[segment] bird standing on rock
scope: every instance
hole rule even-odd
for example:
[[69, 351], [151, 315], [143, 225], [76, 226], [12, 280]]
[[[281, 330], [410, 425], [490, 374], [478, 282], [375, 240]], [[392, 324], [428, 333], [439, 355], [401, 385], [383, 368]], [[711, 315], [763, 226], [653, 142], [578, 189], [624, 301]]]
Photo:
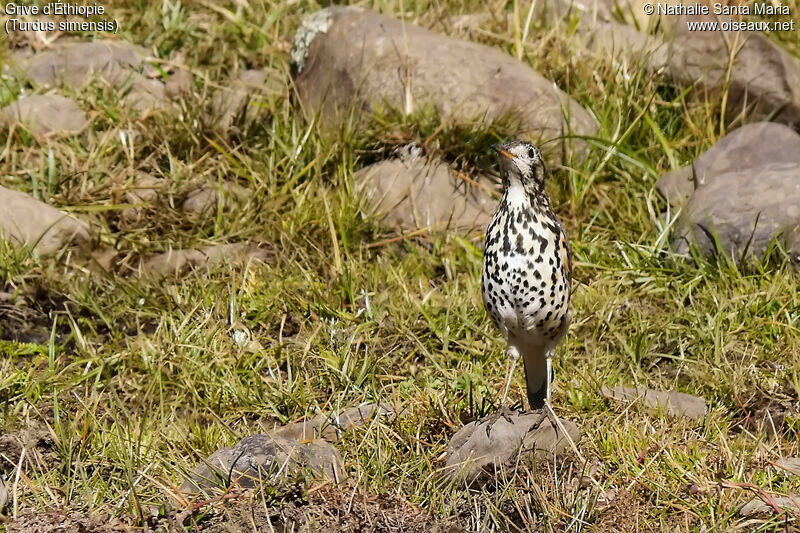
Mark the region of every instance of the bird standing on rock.
[[551, 207], [545, 188], [546, 172], [540, 151], [533, 145], [519, 140], [492, 146], [498, 154], [504, 194], [487, 230], [482, 277], [482, 291], [485, 308], [507, 341], [507, 354], [511, 361], [504, 388], [503, 403], [506, 397], [515, 365], [521, 356], [525, 366], [527, 396], [532, 409], [542, 409], [550, 396], [551, 358], [556, 347], [565, 336], [571, 321], [569, 306], [571, 290], [571, 253], [567, 234]]

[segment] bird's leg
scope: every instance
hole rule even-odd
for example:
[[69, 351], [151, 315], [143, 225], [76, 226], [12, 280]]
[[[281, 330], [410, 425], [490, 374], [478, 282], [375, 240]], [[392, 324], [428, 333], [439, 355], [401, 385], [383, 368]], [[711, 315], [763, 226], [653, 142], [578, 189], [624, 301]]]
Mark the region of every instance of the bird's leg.
[[551, 366], [551, 357], [552, 353], [548, 353], [546, 359], [546, 404], [550, 404], [551, 390], [551, 385], [554, 375], [553, 377]]
[[519, 358], [512, 358], [507, 366], [506, 376], [503, 388], [503, 393], [501, 401], [501, 405], [505, 405], [510, 386], [515, 368]]

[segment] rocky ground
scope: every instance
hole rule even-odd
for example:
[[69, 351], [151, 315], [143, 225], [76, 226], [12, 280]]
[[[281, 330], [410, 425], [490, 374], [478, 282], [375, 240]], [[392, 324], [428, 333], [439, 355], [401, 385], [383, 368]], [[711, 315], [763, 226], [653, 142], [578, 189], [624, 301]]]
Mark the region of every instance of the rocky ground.
[[[800, 297], [795, 269], [800, 260], [800, 44], [796, 33], [687, 32], [687, 17], [645, 17], [639, 2], [575, 4], [550, 0], [544, 3], [422, 5], [334, 6], [235, 3], [196, 7], [159, 3], [112, 9], [125, 26], [120, 35], [17, 32], [2, 44], [0, 236], [0, 527], [13, 531], [622, 531], [793, 530], [800, 507], [798, 444]], [[533, 139], [545, 152], [554, 203], [571, 236], [575, 257], [574, 324], [556, 359], [554, 413], [520, 411], [525, 386], [518, 371], [506, 408], [498, 401], [505, 363], [501, 340], [482, 310], [479, 293], [482, 235], [498, 197], [499, 185], [490, 145], [514, 137]]]

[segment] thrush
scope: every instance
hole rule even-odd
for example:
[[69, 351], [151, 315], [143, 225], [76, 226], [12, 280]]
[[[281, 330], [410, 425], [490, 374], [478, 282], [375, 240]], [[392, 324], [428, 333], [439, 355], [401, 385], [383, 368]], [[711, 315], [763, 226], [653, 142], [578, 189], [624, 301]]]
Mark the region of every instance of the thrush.
[[510, 359], [510, 368], [507, 373], [503, 401], [507, 394], [514, 367], [521, 356], [524, 364], [528, 400], [532, 409], [541, 409], [550, 396], [551, 358], [556, 347], [567, 333], [571, 320], [569, 308], [571, 289], [571, 253], [567, 234], [553, 210], [545, 188], [546, 171], [539, 149], [527, 142], [512, 141], [492, 146], [498, 155], [504, 193], [487, 230], [482, 276], [482, 292], [485, 308], [507, 342], [507, 354]]

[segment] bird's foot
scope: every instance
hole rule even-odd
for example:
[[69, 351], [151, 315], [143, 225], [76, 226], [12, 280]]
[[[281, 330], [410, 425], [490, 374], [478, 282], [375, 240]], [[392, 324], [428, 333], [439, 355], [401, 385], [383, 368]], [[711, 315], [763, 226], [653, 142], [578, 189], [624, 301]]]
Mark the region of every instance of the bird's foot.
[[501, 416], [508, 423], [513, 425], [514, 423], [513, 416], [517, 413], [512, 409], [505, 405], [501, 405], [496, 412], [483, 418], [480, 423], [486, 423], [486, 432], [487, 438], [490, 438], [491, 429]]

